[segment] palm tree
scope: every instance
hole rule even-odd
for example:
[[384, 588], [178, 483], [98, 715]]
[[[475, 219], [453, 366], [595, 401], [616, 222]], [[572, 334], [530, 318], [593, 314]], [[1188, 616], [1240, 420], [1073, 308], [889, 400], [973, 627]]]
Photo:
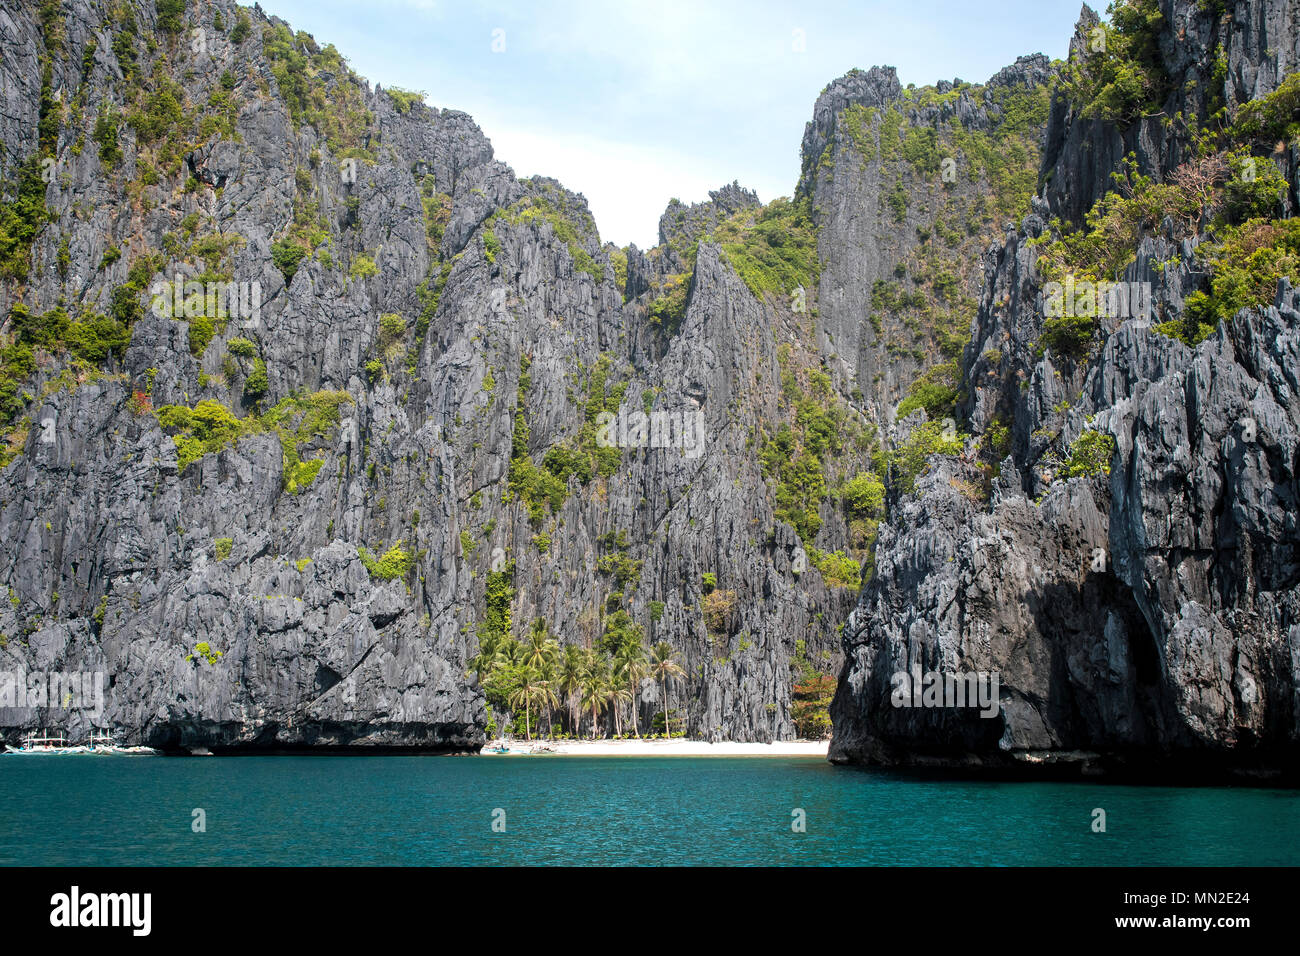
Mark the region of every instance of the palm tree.
[[579, 722], [576, 709], [581, 694], [585, 667], [583, 651], [578, 645], [571, 644], [566, 646], [558, 667], [558, 690], [565, 696], [570, 712], [570, 731], [576, 734]]
[[523, 645], [523, 655], [524, 663], [538, 668], [545, 662], [554, 661], [561, 651], [557, 642], [551, 637], [545, 621], [539, 618], [533, 624]]
[[640, 681], [648, 674], [645, 654], [639, 639], [631, 636], [619, 646], [614, 659], [615, 672], [628, 687], [632, 704], [632, 715], [635, 735], [639, 740], [638, 702]]
[[582, 704], [584, 709], [591, 709], [593, 721], [592, 739], [595, 739], [599, 720], [599, 713], [607, 699], [607, 687], [610, 682], [610, 676], [608, 659], [603, 656], [598, 656], [588, 650], [588, 665], [584, 671], [582, 694]]
[[671, 738], [671, 729], [669, 723], [669, 713], [668, 698], [670, 682], [674, 682], [684, 675], [684, 671], [676, 661], [674, 652], [670, 644], [664, 640], [654, 645], [650, 653], [650, 671], [662, 683], [664, 691], [664, 707], [665, 733]]
[[513, 666], [517, 667], [524, 665], [523, 650], [523, 645], [512, 637], [507, 636], [491, 643], [491, 652], [488, 659], [489, 667], [489, 674], [495, 671]]
[[[559, 656], [560, 648], [557, 642], [551, 637], [545, 619], [537, 618], [531, 627], [526, 639], [522, 645], [521, 655], [524, 665], [536, 669], [542, 682], [550, 683], [553, 678], [554, 663]], [[551, 700], [555, 696], [553, 690], [547, 697]], [[539, 710], [539, 725], [541, 715]]]
[[621, 705], [630, 701], [633, 695], [630, 687], [622, 682], [615, 675], [605, 686], [605, 697], [613, 711], [615, 722], [615, 736], [621, 735]]
[[545, 692], [546, 686], [536, 668], [526, 665], [521, 668], [517, 685], [510, 691], [508, 700], [511, 707], [523, 706], [525, 710], [526, 739], [531, 741], [530, 726], [530, 713], [532, 702]]
[[540, 690], [536, 699], [539, 704], [539, 728], [540, 726], [540, 707], [545, 705], [548, 718], [548, 729], [547, 736], [552, 737], [554, 732], [553, 721], [553, 709], [558, 703], [556, 672], [556, 662], [549, 659], [543, 662], [538, 668]]
[[492, 669], [502, 647], [502, 641], [491, 635], [483, 635], [480, 639], [480, 646], [479, 653], [467, 661], [467, 674], [475, 674], [481, 684]]
[[481, 633], [479, 653], [467, 661], [467, 677], [473, 674], [487, 697], [490, 707], [504, 709], [511, 706], [509, 699], [512, 689], [518, 682], [522, 658], [522, 645], [507, 633], [503, 634]]

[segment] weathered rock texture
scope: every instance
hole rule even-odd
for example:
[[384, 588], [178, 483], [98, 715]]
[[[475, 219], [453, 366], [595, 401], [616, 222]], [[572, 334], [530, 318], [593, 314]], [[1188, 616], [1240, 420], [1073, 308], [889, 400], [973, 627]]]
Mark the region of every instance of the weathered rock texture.
[[[306, 95], [286, 93], [283, 52], [273, 57], [263, 31], [284, 25], [249, 9], [251, 28], [236, 42], [239, 8], [225, 1], [187, 9], [181, 33], [163, 32], [152, 0], [54, 4], [50, 23], [28, 4], [0, 5], [0, 132], [7, 178], [39, 150], [43, 63], [64, 104], [45, 199], [52, 218], [33, 243], [30, 274], [5, 286], [3, 306], [107, 313], [142, 253], [158, 253], [148, 281], [201, 278], [206, 267], [237, 283], [260, 283], [259, 321], [221, 321], [206, 348], [191, 347], [196, 323], [153, 312], [147, 290], [133, 293], [143, 309], [122, 356], [71, 374], [58, 350], [39, 352], [13, 460], [0, 477], [0, 575], [11, 599], [0, 603], [0, 672], [105, 672], [109, 688], [103, 715], [55, 706], [0, 708], [0, 730], [11, 743], [32, 730], [112, 729], [128, 740], [178, 747], [382, 746], [457, 749], [481, 746], [489, 712], [466, 663], [477, 651], [488, 574], [513, 567], [513, 619], [520, 631], [540, 616], [563, 643], [593, 644], [614, 607], [624, 608], [652, 641], [670, 641], [686, 674], [670, 696], [694, 736], [748, 740], [792, 738], [790, 704], [796, 648], [825, 672], [838, 667], [839, 630], [855, 591], [823, 584], [792, 528], [778, 521], [754, 452], [755, 429], [778, 416], [778, 344], [794, 341], [805, 365], [819, 360], [804, 344], [809, 317], [782, 296], [755, 297], [707, 238], [687, 262], [667, 243], [699, 240], [723, 218], [757, 202], [740, 186], [725, 187], [685, 218], [665, 213], [664, 247], [628, 251], [625, 282], [597, 236], [584, 200], [550, 179], [518, 180], [468, 117], [370, 88], [300, 34], [291, 48], [310, 63]], [[569, 483], [564, 501], [534, 517], [507, 485], [517, 420], [526, 420], [530, 458], [578, 441], [590, 384], [603, 362], [623, 393], [622, 410], [703, 417], [703, 448], [626, 448], [613, 475]], [[302, 440], [292, 457], [276, 431], [262, 429], [182, 467], [173, 438], [131, 396], [145, 394], [153, 409], [216, 400], [247, 421], [287, 397], [346, 391], [339, 420]], [[188, 118], [174, 156], [126, 122], [138, 86], [151, 93], [177, 81]], [[689, 270], [685, 311], [670, 331], [645, 319], [665, 276]], [[411, 572], [390, 581], [368, 574], [358, 549], [380, 555], [399, 543], [415, 558]], [[313, 253], [290, 272], [277, 268], [272, 246], [316, 231]], [[707, 572], [735, 604], [711, 629], [701, 610]], [[121, 160], [103, 160], [92, 132], [105, 114], [115, 127]], [[847, 529], [828, 500], [821, 548], [844, 549]], [[189, 238], [237, 237], [212, 263], [194, 255]], [[640, 694], [642, 728], [662, 706], [660, 685], [646, 680]], [[222, 90], [229, 93], [231, 128], [203, 131]], [[316, 478], [300, 484], [288, 470], [296, 460], [322, 459]], [[621, 585], [601, 559], [621, 556], [634, 573]], [[402, 317], [401, 334], [385, 333], [382, 315]], [[232, 352], [235, 338], [253, 342], [255, 355]], [[248, 391], [264, 364], [266, 394]]]
[[[1044, 763], [1093, 770], [1294, 773], [1300, 736], [1300, 630], [1296, 528], [1299, 324], [1296, 293], [1284, 279], [1273, 307], [1243, 310], [1195, 349], [1151, 329], [1152, 323], [1180, 317], [1185, 298], [1205, 281], [1193, 253], [1198, 237], [1177, 243], [1148, 235], [1122, 279], [1152, 283], [1153, 316], [1104, 319], [1100, 350], [1083, 362], [1038, 351], [1045, 301], [1030, 241], [1042, 234], [1047, 214], [1078, 218], [1100, 194], [1125, 152], [1135, 150], [1142, 170], [1158, 177], [1189, 155], [1186, 140], [1159, 132], [1159, 121], [1140, 121], [1122, 130], [1103, 121], [1076, 121], [1059, 98], [1053, 107], [1042, 171], [1047, 193], [1016, 231], [985, 254], [985, 281], [972, 336], [962, 359], [963, 412], [978, 435], [998, 420], [1012, 423], [1009, 452], [987, 502], [963, 493], [980, 480], [969, 458], [941, 460], [883, 526], [875, 556], [876, 572], [846, 628], [846, 660], [834, 706], [833, 760], [920, 766], [1041, 767]], [[1232, 12], [1211, 22], [1195, 3], [1163, 3], [1167, 31], [1161, 46], [1176, 87], [1166, 111], [1196, 108], [1188, 99], [1220, 93], [1230, 102], [1268, 93], [1294, 65], [1297, 31], [1290, 5], [1268, 2], [1231, 4]], [[991, 720], [969, 709], [894, 706], [890, 693], [893, 674], [920, 671], [999, 673], [1001, 705]], [[1117, 440], [1108, 480], [1061, 479], [1055, 449], [1066, 447], [1087, 428]], [[1211, 87], [1209, 50], [1221, 41], [1228, 54], [1223, 90]], [[1085, 8], [1075, 48], [1097, 19]]]
[[[1296, 299], [1284, 288], [1274, 309], [1243, 313], [1195, 351], [1131, 322], [1109, 324], [1100, 356], [1079, 364], [1035, 352], [1044, 309], [1031, 246], [1051, 215], [1079, 219], [1128, 150], [1157, 176], [1189, 154], [1179, 132], [1147, 119], [1126, 127], [1078, 118], [1052, 88], [1060, 65], [1029, 55], [979, 86], [957, 80], [905, 91], [889, 67], [848, 73], [822, 91], [806, 131], [795, 202], [814, 226], [817, 264], [759, 289], [735, 247], [759, 200], [735, 182], [696, 204], [669, 203], [653, 250], [602, 245], [584, 199], [549, 178], [517, 179], [469, 116], [362, 82], [329, 50], [272, 17], [219, 0], [160, 17], [154, 1], [0, 3], [0, 171], [10, 200], [25, 164], [46, 160], [45, 209], [25, 272], [0, 287], [7, 346], [25, 315], [137, 312], [124, 347], [79, 366], [57, 345], [39, 346], [19, 389], [0, 490], [0, 673], [103, 672], [103, 713], [45, 703], [0, 709], [0, 737], [11, 743], [39, 727], [172, 747], [476, 749], [490, 714], [469, 666], [488, 616], [488, 585], [508, 579], [515, 632], [542, 618], [564, 644], [596, 645], [618, 612], [675, 649], [685, 674], [670, 695], [692, 736], [756, 741], [793, 737], [792, 688], [798, 673], [842, 670], [835, 714], [834, 760], [1000, 764], [1080, 754], [1209, 756], [1261, 767], [1294, 750], [1299, 715], [1295, 610]], [[954, 395], [958, 417], [976, 435], [1013, 416], [1008, 455], [986, 505], [969, 461], [938, 461], [912, 495], [891, 494], [862, 596], [809, 555], [871, 556], [875, 525], [850, 514], [839, 491], [918, 422], [895, 412], [918, 380]], [[1169, 111], [1202, 109], [1212, 50], [1227, 51], [1221, 95], [1229, 106], [1273, 90], [1297, 60], [1295, 13], [1283, 2], [1237, 3], [1221, 18], [1181, 0], [1166, 3]], [[520, 463], [590, 458], [590, 420], [598, 409], [702, 422], [703, 447], [627, 446], [591, 476], [575, 468], [557, 495], [523, 500]], [[808, 395], [844, 432], [815, 464], [823, 480], [798, 529], [783, 519], [769, 442], [782, 423], [802, 430]], [[996, 720], [890, 707], [889, 675], [913, 665], [1001, 672]], [[150, 284], [175, 278], [259, 285], [261, 313], [204, 323], [151, 310]], [[1161, 314], [1176, 314], [1198, 280], [1191, 243], [1148, 236], [1127, 279], [1154, 281]], [[1047, 453], [1088, 427], [1107, 429], [1119, 444], [1109, 483], [1055, 480]], [[216, 401], [242, 422], [238, 436], [195, 458], [160, 409]], [[400, 544], [412, 565], [388, 577], [365, 562]], [[645, 680], [638, 696], [641, 727], [663, 706], [661, 686]], [[323, 396], [339, 410], [295, 431]]]

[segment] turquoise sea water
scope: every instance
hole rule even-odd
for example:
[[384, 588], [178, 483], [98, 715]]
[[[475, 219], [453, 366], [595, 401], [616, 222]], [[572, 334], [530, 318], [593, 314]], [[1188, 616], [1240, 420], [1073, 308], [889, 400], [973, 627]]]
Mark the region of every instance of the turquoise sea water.
[[[919, 779], [894, 773], [833, 767], [819, 758], [391, 757], [102, 758], [1, 756], [0, 761], [0, 865], [590, 865], [1300, 865], [1300, 791], [1226, 788], [1162, 788], [1079, 783], [1009, 783]], [[1093, 808], [1106, 810], [1107, 833], [1092, 833]], [[206, 810], [206, 833], [192, 832], [193, 809]], [[792, 831], [795, 809], [805, 811], [806, 833]], [[494, 821], [503, 809], [505, 832], [493, 832]]]

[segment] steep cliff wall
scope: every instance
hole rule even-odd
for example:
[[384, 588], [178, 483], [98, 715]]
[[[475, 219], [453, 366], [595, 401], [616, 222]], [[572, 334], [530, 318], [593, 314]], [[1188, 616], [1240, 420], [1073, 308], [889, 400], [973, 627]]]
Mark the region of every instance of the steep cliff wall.
[[[0, 566], [8, 599], [0, 612], [0, 672], [105, 674], [107, 703], [101, 715], [35, 698], [0, 710], [7, 740], [34, 729], [114, 728], [134, 739], [175, 746], [478, 746], [492, 720], [476, 666], [502, 637], [523, 637], [537, 620], [562, 644], [613, 651], [626, 639], [669, 643], [682, 673], [669, 688], [671, 708], [692, 735], [761, 741], [795, 736], [790, 694], [800, 675], [838, 669], [839, 627], [853, 603], [866, 542], [826, 490], [796, 503], [804, 538], [782, 517], [758, 453], [781, 422], [819, 423], [827, 480], [843, 482], [870, 454], [868, 423], [811, 345], [818, 290], [812, 238], [787, 254], [770, 225], [812, 227], [790, 203], [769, 211], [735, 184], [695, 207], [668, 206], [661, 245], [649, 251], [602, 246], [584, 200], [550, 179], [518, 180], [467, 116], [358, 79], [334, 50], [255, 10], [134, 0], [100, 7], [84, 3], [5, 4], [0, 73], [7, 211], [32, 227], [6, 250], [6, 456], [0, 483]], [[641, 728], [664, 707], [662, 681], [644, 677], [635, 688]], [[600, 731], [631, 720], [631, 702], [600, 714]], [[231, 303], [202, 300], [214, 284], [235, 289]], [[613, 442], [602, 441], [601, 414], [618, 415]], [[572, 732], [593, 730], [580, 708]]]
[[[1, 1], [0, 412], [0, 675], [104, 674], [103, 711], [47, 699], [0, 700], [0, 735], [12, 742], [33, 729], [111, 729], [126, 739], [168, 746], [473, 748], [519, 710], [517, 657], [557, 645], [554, 717], [572, 734], [642, 729], [667, 708], [675, 729], [711, 739], [773, 740], [819, 730], [819, 703], [837, 671], [833, 760], [899, 763], [1101, 766], [1126, 760], [1275, 769], [1293, 755], [1299, 714], [1295, 615], [1295, 296], [1283, 279], [1296, 269], [1293, 86], [1298, 34], [1287, 4], [1132, 0], [1105, 26], [1085, 7], [1067, 64], [1027, 55], [985, 82], [902, 88], [892, 68], [853, 71], [828, 85], [812, 108], [793, 197], [766, 204], [735, 182], [698, 204], [668, 203], [652, 250], [603, 244], [584, 199], [552, 179], [518, 179], [469, 117], [357, 78], [335, 49], [234, 3]], [[893, 706], [895, 676], [915, 669], [999, 675], [990, 710]], [[594, 709], [559, 670], [578, 647], [589, 665], [662, 642], [680, 674], [604, 683]], [[1149, 290], [1143, 315], [1057, 315], [1048, 283], [1108, 278]]]
[[[969, 430], [958, 455], [942, 459], [890, 512], [875, 552], [876, 573], [846, 629], [846, 661], [834, 706], [833, 760], [1003, 767], [1064, 763], [1076, 769], [1293, 772], [1300, 727], [1300, 639], [1295, 552], [1297, 305], [1288, 213], [1294, 192], [1294, 146], [1274, 142], [1277, 123], [1291, 123], [1289, 93], [1269, 98], [1292, 63], [1296, 34], [1281, 3], [1239, 3], [1217, 12], [1212, 4], [1139, 4], [1163, 77], [1152, 89], [1170, 90], [1164, 111], [1181, 122], [1125, 114], [1156, 107], [1111, 101], [1115, 89], [1087, 78], [1119, 75], [1112, 62], [1085, 60], [1097, 18], [1085, 9], [1065, 75], [1083, 66], [1083, 80], [1057, 87], [1042, 168], [1046, 192], [1017, 230], [985, 254], [985, 281], [972, 338], [963, 355], [960, 417]], [[999, 675], [1000, 705], [984, 716], [971, 707], [899, 705], [897, 674]], [[1150, 296], [1150, 309], [1060, 308], [1062, 284], [1117, 279]], [[1262, 125], [1239, 105], [1252, 96], [1264, 104]], [[1123, 175], [1121, 187], [1104, 198], [1113, 171]], [[1085, 227], [1081, 215], [1101, 199]]]

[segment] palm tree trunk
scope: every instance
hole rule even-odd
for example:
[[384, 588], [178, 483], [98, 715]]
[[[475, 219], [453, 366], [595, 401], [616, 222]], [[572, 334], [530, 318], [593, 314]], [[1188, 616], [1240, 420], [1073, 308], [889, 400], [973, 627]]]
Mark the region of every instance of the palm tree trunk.
[[664, 685], [665, 691], [665, 731], [668, 738], [671, 739], [670, 715], [668, 683], [665, 677]]
[[672, 724], [668, 722], [668, 679], [664, 677], [663, 684], [663, 732], [668, 735], [668, 739], [672, 741]]
[[639, 740], [639, 726], [637, 700], [638, 696], [638, 682], [633, 680], [632, 716], [634, 727], [634, 736]]

